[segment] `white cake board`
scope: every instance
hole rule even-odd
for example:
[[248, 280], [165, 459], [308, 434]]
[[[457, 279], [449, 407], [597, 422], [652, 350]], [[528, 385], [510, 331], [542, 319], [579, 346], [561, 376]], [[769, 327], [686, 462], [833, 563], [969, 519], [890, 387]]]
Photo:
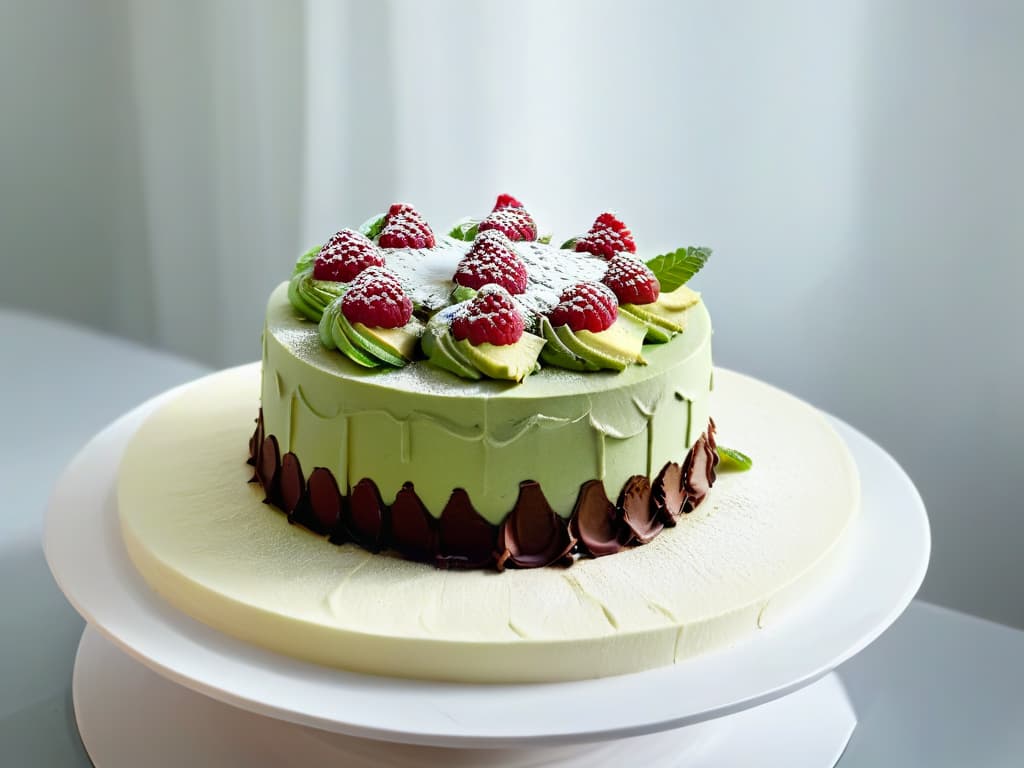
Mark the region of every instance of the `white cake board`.
[[[748, 735], [728, 732], [773, 711], [760, 706], [772, 701], [787, 723], [798, 713], [799, 731], [778, 732], [781, 743], [798, 743], [802, 754], [831, 732], [831, 754], [838, 755], [853, 723], [833, 728], [826, 713], [849, 709], [845, 699], [838, 703], [834, 681], [821, 686], [834, 703], [799, 704], [811, 685], [870, 643], [901, 614], [919, 587], [927, 567], [930, 539], [924, 507], [910, 480], [887, 454], [864, 436], [840, 422], [833, 422], [856, 459], [862, 480], [862, 513], [848, 534], [843, 564], [789, 615], [746, 642], [671, 666], [631, 675], [548, 685], [463, 685], [371, 677], [315, 666], [250, 646], [219, 633], [177, 611], [149, 590], [130, 562], [120, 536], [114, 492], [115, 467], [136, 426], [173, 391], [127, 414], [94, 438], [71, 463], [55, 489], [47, 515], [43, 547], [57, 583], [90, 625], [122, 650], [172, 682], [232, 706], [218, 709], [235, 724], [217, 732], [238, 735], [223, 742], [204, 741], [214, 729], [201, 729], [195, 734], [172, 728], [181, 748], [204, 743], [227, 764], [241, 763], [220, 750], [243, 749], [272, 732], [268, 722], [280, 721], [281, 733], [301, 733], [306, 742], [373, 750], [366, 740], [444, 748], [520, 750], [573, 745], [572, 750], [633, 748], [633, 737], [663, 733], [645, 742], [645, 750], [669, 743], [677, 765], [692, 762], [722, 741], [746, 742]], [[100, 751], [135, 738], [114, 715], [116, 702], [129, 701], [134, 709], [151, 705], [155, 692], [121, 696], [86, 682], [95, 652], [87, 635], [77, 670], [76, 693], [84, 738], [99, 766], [106, 765]], [[176, 716], [187, 717], [190, 707], [215, 706], [204, 697], [192, 697], [188, 706], [175, 707]], [[108, 685], [132, 679], [126, 670], [102, 675]]]
[[89, 756], [98, 768], [181, 768], [222, 768], [227, 765], [243, 765], [249, 768], [276, 768], [283, 765], [320, 766], [419, 768], [474, 766], [559, 766], [563, 768], [628, 765], [699, 768], [759, 765], [785, 765], [791, 768], [833, 766], [843, 752], [855, 726], [854, 713], [836, 674], [830, 674], [786, 697], [725, 717], [678, 729], [618, 740], [559, 746], [501, 749], [432, 747], [398, 744], [335, 734], [251, 713], [222, 703], [167, 680], [125, 654], [89, 626], [81, 639], [74, 670], [73, 697], [78, 728]]

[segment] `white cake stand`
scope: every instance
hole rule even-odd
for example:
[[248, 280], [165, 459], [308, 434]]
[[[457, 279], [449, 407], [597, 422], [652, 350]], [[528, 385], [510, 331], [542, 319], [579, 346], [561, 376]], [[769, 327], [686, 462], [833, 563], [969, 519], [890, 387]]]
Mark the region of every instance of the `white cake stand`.
[[128, 766], [417, 765], [596, 765], [699, 766], [764, 764], [832, 766], [844, 749], [856, 721], [834, 668], [869, 644], [899, 616], [919, 588], [928, 563], [930, 536], [924, 507], [911, 481], [883, 450], [852, 428], [833, 421], [857, 461], [863, 486], [862, 513], [847, 536], [841, 566], [784, 619], [741, 644], [669, 667], [617, 678], [542, 685], [464, 685], [370, 677], [312, 665], [256, 648], [221, 634], [179, 613], [151, 592], [134, 569], [121, 542], [114, 492], [116, 469], [125, 444], [146, 415], [174, 394], [175, 389], [133, 410], [95, 437], [70, 464], [52, 494], [44, 535], [46, 557], [59, 586], [88, 623], [76, 658], [73, 693], [80, 733], [92, 760], [101, 768]]

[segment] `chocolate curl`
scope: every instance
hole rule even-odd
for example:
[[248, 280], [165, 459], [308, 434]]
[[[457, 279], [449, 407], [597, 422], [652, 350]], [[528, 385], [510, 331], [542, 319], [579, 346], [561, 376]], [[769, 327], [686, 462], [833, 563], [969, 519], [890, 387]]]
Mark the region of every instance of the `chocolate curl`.
[[675, 526], [678, 518], [683, 514], [687, 496], [683, 488], [683, 474], [680, 466], [674, 462], [668, 462], [662, 469], [652, 486], [652, 497], [651, 501], [658, 519], [667, 527]]
[[497, 528], [479, 515], [473, 507], [466, 491], [457, 487], [452, 493], [438, 522], [438, 553], [434, 566], [443, 569], [471, 569], [489, 567], [493, 563]]
[[383, 502], [377, 486], [370, 478], [363, 478], [352, 489], [344, 515], [345, 524], [349, 534], [354, 541], [374, 553], [378, 552], [384, 547], [387, 507]]
[[522, 568], [542, 567], [561, 561], [571, 564], [572, 560], [570, 553], [576, 541], [565, 521], [555, 514], [535, 481], [522, 481], [517, 501], [512, 511], [506, 518], [499, 529], [497, 567], [500, 572], [509, 564]]
[[702, 434], [691, 448], [682, 467], [683, 487], [686, 497], [684, 512], [690, 512], [703, 502], [715, 479], [714, 465], [717, 454], [711, 447], [706, 436]]
[[625, 523], [631, 531], [635, 542], [641, 544], [646, 544], [658, 535], [664, 529], [664, 524], [659, 520], [651, 500], [651, 486], [647, 477], [640, 475], [634, 475], [628, 479], [619, 495], [617, 506]]
[[299, 460], [291, 451], [283, 456], [279, 482], [280, 486], [281, 506], [291, 519], [299, 509], [304, 499], [305, 491], [305, 481]]
[[616, 508], [607, 497], [603, 483], [598, 480], [591, 480], [582, 485], [570, 522], [570, 533], [577, 539], [581, 549], [587, 554], [598, 557], [619, 552], [632, 534], [624, 524]]
[[263, 487], [265, 495], [264, 503], [271, 503], [281, 508], [281, 503], [279, 490], [280, 470], [280, 455], [276, 436], [270, 435], [263, 440], [258, 461], [256, 467], [256, 474]]
[[715, 469], [718, 465], [720, 458], [717, 452], [716, 433], [717, 428], [713, 418], [709, 418], [709, 425], [706, 433], [707, 441], [712, 457], [710, 479], [711, 485], [717, 479]]
[[333, 474], [323, 466], [313, 469], [307, 483], [307, 494], [309, 513], [303, 523], [312, 530], [329, 535], [333, 543], [341, 543], [346, 540], [342, 519], [344, 502]]
[[437, 521], [431, 516], [414, 490], [413, 483], [405, 482], [390, 509], [390, 545], [406, 558], [422, 562], [433, 562], [437, 555]]

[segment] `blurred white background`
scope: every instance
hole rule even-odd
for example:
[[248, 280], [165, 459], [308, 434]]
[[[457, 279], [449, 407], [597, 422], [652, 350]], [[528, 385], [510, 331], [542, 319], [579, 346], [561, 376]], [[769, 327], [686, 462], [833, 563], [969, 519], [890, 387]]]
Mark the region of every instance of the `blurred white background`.
[[1024, 458], [1024, 353], [1018, 329], [1024, 270], [1024, 4], [1012, 2], [493, 2], [260, 2], [0, 0], [0, 303], [66, 318], [219, 366], [257, 359], [265, 299], [301, 249], [402, 199], [415, 203], [439, 231], [463, 215], [485, 213], [500, 190], [522, 198], [544, 228], [568, 236], [587, 228], [597, 212], [612, 206], [631, 226], [645, 254], [696, 242], [716, 249], [711, 265], [696, 281], [714, 314], [716, 361], [782, 386], [856, 425], [893, 453], [919, 485], [933, 519], [934, 553], [924, 598], [1024, 628], [1024, 509], [1016, 490]]

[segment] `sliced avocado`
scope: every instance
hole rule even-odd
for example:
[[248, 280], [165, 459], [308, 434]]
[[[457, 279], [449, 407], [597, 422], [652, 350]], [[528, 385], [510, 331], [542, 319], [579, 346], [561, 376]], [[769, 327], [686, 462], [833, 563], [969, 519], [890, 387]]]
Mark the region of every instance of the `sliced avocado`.
[[620, 306], [620, 311], [639, 318], [650, 326], [657, 326], [673, 334], [684, 332], [686, 325], [686, 310], [680, 311], [672, 311], [657, 307], [655, 303], [643, 305], [628, 304]]
[[647, 325], [627, 315], [620, 315], [610, 327], [600, 332], [592, 332], [584, 330], [577, 333], [577, 339], [589, 347], [598, 349], [610, 355], [620, 356], [629, 362], [647, 364], [642, 355], [643, 342], [647, 332]]
[[540, 326], [541, 334], [547, 342], [541, 353], [541, 359], [553, 366], [564, 368], [569, 370], [588, 371], [600, 370], [600, 366], [594, 364], [576, 355], [561, 341], [547, 317], [542, 315], [540, 319]]
[[468, 357], [474, 367], [490, 378], [507, 380], [519, 382], [536, 370], [539, 354], [546, 343], [545, 339], [525, 332], [517, 342], [507, 345], [494, 345], [487, 343], [474, 346], [466, 339], [454, 342], [454, 346]]
[[333, 304], [325, 314], [323, 318], [329, 318], [328, 324], [331, 338], [335, 347], [355, 363], [365, 368], [375, 368], [381, 365], [380, 361], [367, 354], [355, 346], [346, 334], [341, 324], [344, 319], [339, 306], [336, 310]]
[[554, 347], [550, 341], [541, 350], [540, 358], [545, 364], [568, 370], [579, 371], [593, 371], [600, 370], [599, 366], [594, 365], [571, 353], [567, 355], [560, 350]]
[[674, 333], [681, 333], [686, 329], [687, 310], [697, 304], [700, 300], [700, 294], [684, 285], [671, 292], [661, 294], [657, 301], [645, 305], [626, 304], [619, 308], [642, 319], [650, 324], [655, 324]]
[[348, 339], [352, 345], [368, 356], [374, 358], [383, 363], [396, 367], [402, 367], [407, 362], [401, 357], [376, 342], [371, 338], [360, 333], [340, 311], [337, 317], [336, 324]]
[[419, 339], [423, 332], [423, 325], [414, 319], [404, 326], [396, 328], [372, 328], [360, 323], [351, 324], [353, 329], [364, 339], [407, 362], [413, 360]]
[[571, 350], [574, 355], [583, 359], [589, 363], [600, 367], [620, 371], [624, 370], [631, 361], [618, 355], [608, 354], [600, 349], [594, 348], [581, 341], [568, 325], [555, 328], [556, 334], [565, 347]]
[[694, 291], [687, 286], [683, 285], [673, 291], [661, 294], [658, 299], [653, 303], [659, 307], [669, 311], [680, 311], [688, 309], [700, 302], [701, 296], [699, 292]]
[[655, 343], [664, 343], [670, 340], [674, 336], [675, 332], [666, 328], [652, 320], [649, 320], [639, 315], [631, 305], [619, 305], [619, 315], [628, 315], [632, 318], [646, 325], [646, 332], [645, 341]]
[[436, 353], [431, 359], [435, 364], [463, 378], [474, 380], [479, 380], [482, 376], [481, 372], [476, 369], [472, 362], [460, 349], [452, 336], [448, 332], [436, 337]]

